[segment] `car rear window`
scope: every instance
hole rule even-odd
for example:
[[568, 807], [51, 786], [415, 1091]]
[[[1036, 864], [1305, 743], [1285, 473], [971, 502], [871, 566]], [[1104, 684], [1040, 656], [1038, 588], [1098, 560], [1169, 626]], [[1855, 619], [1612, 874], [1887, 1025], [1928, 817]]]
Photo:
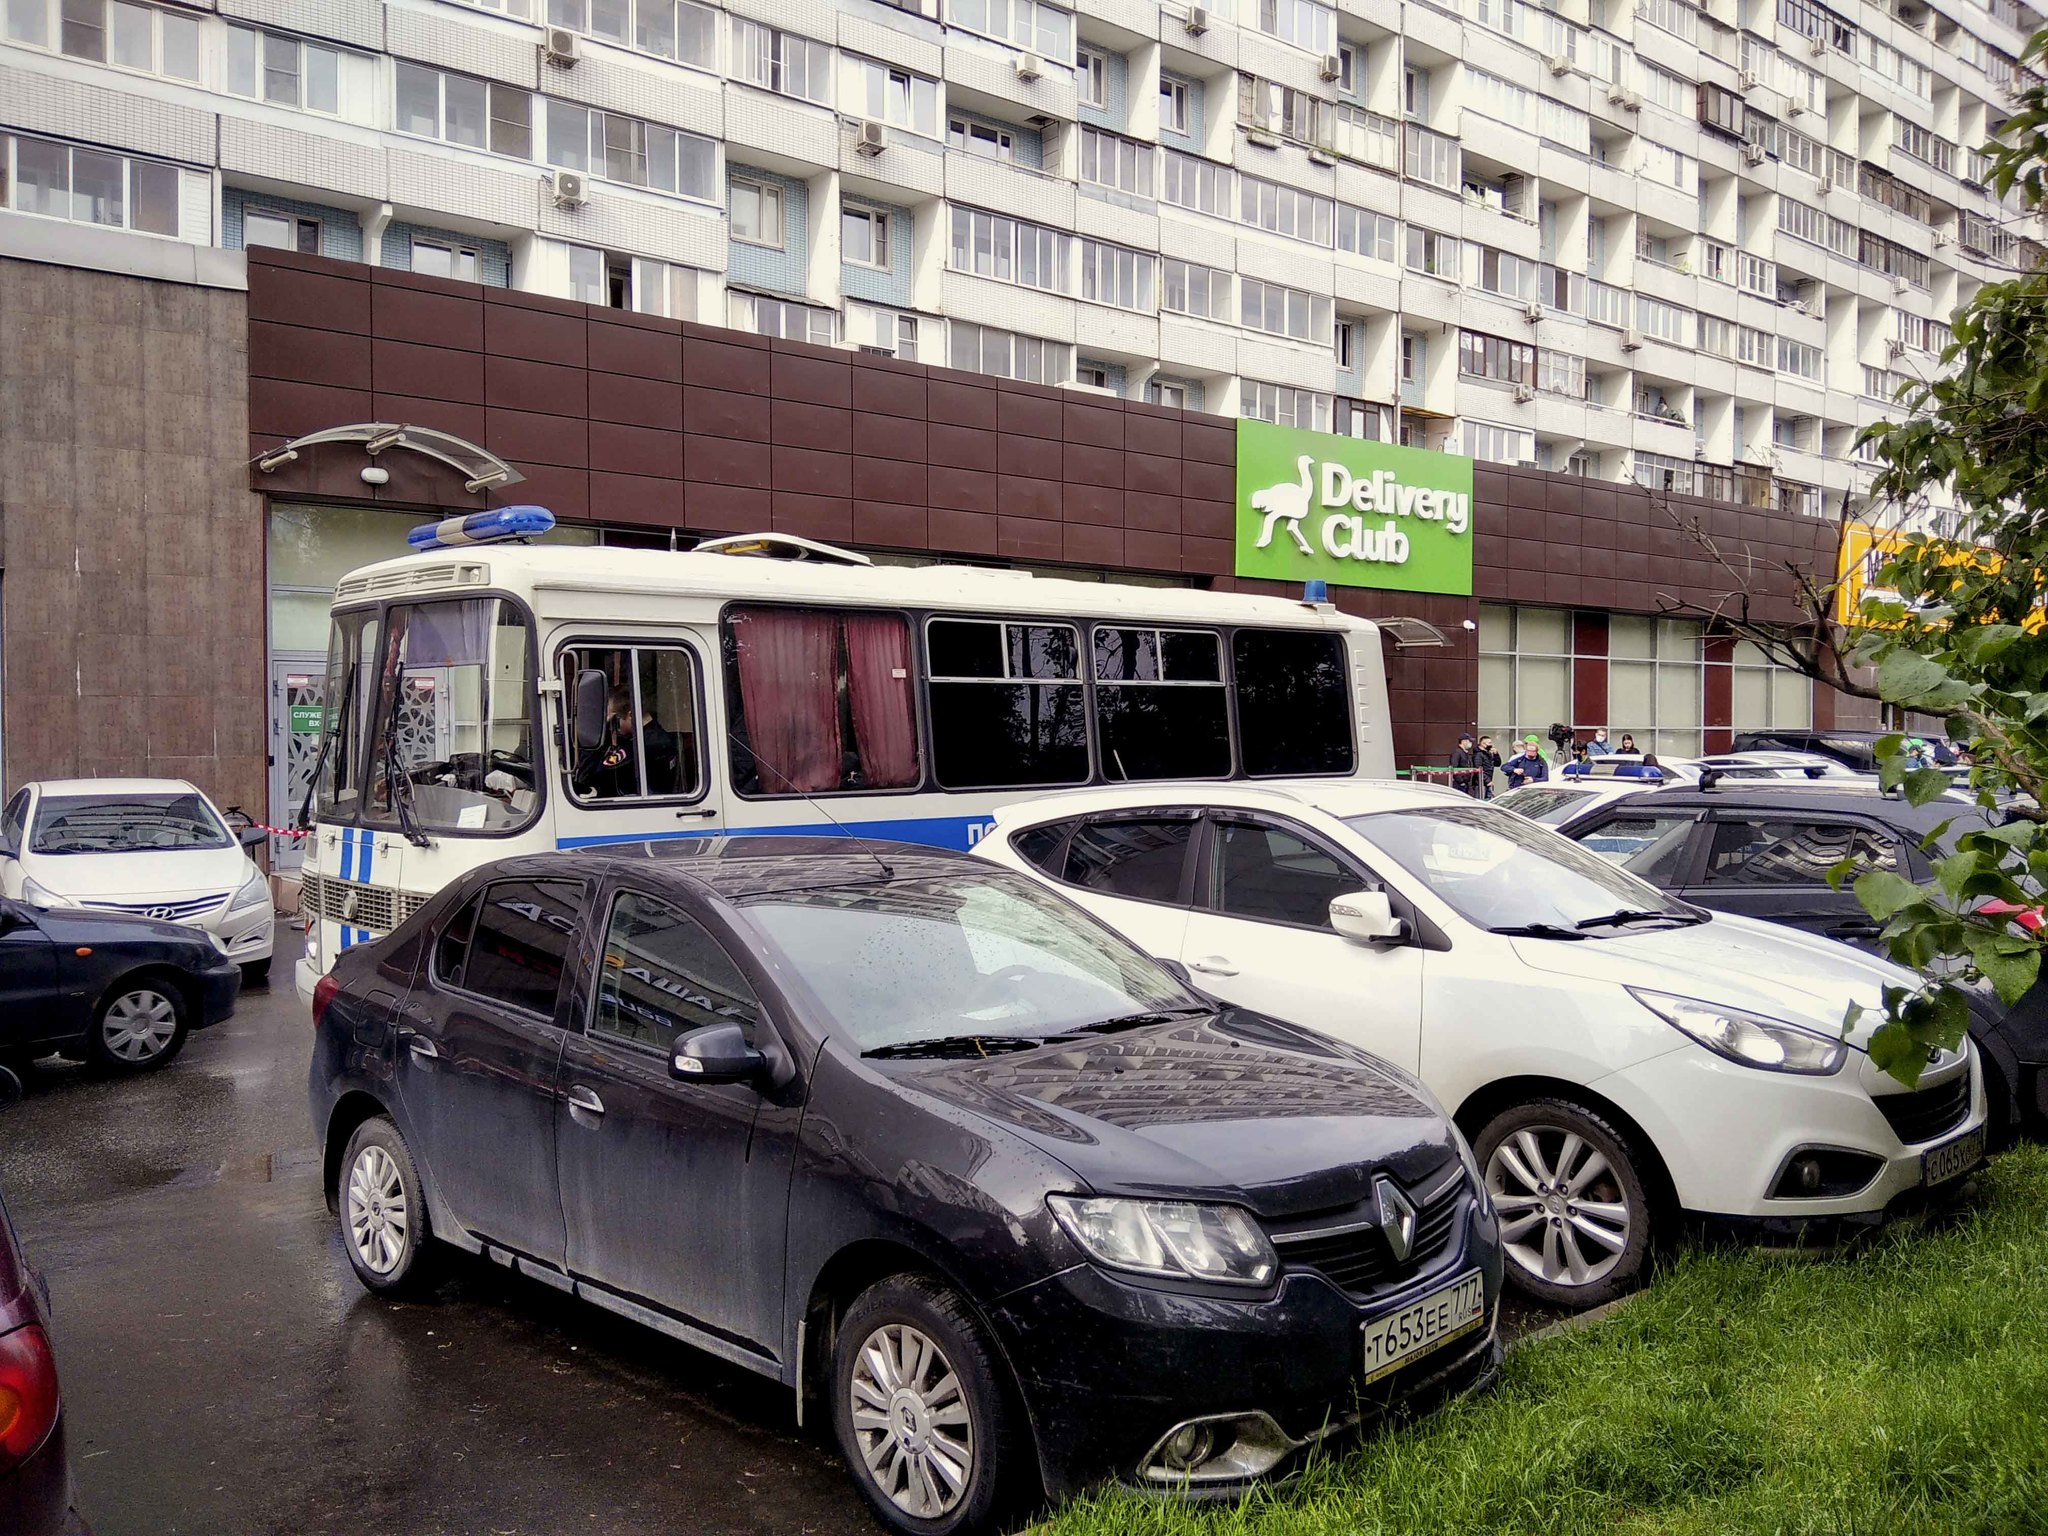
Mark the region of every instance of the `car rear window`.
[[1107, 895], [1158, 902], [1178, 902], [1195, 825], [1192, 815], [1177, 817], [1119, 817], [1082, 824], [1075, 832], [1066, 854], [1064, 878], [1072, 884]]
[[[484, 890], [462, 958], [437, 950], [436, 969], [445, 977], [452, 960], [463, 991], [551, 1018], [554, 1014], [569, 948], [582, 916], [585, 893], [581, 882], [519, 880], [495, 882]], [[462, 918], [442, 935], [445, 945]]]

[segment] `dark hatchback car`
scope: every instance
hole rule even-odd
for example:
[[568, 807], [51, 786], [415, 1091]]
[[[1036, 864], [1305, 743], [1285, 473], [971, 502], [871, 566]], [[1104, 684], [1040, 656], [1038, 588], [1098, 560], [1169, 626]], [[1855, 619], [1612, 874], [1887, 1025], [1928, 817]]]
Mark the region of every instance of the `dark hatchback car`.
[[[48, 1331], [47, 1302], [40, 1281], [28, 1267], [4, 1204], [0, 1201], [0, 1531], [9, 1536], [91, 1536], [73, 1505], [58, 1379]], [[20, 1093], [20, 1084], [10, 1071], [0, 1067], [0, 1112]]]
[[[1706, 788], [1672, 787], [1617, 801], [1611, 809], [1564, 828], [1563, 834], [1617, 861], [1634, 874], [1703, 907], [1781, 923], [1881, 953], [1880, 925], [1869, 916], [1846, 881], [1839, 891], [1828, 883], [1828, 872], [1845, 857], [1926, 885], [1934, 871], [1921, 842], [1948, 821], [1947, 839], [1991, 824], [1972, 802], [1952, 795], [1918, 807], [1868, 781], [1724, 781]], [[2048, 1132], [2048, 997], [2038, 989], [2009, 1011], [1989, 991], [1971, 995], [1973, 1037], [1983, 1049], [1995, 1139]]]
[[416, 1288], [442, 1242], [478, 1252], [780, 1381], [831, 1428], [858, 1487], [892, 1529], [926, 1534], [984, 1529], [1013, 1506], [1107, 1481], [1228, 1492], [1281, 1472], [1332, 1430], [1486, 1380], [1497, 1365], [1498, 1229], [1457, 1132], [1413, 1081], [1373, 1058], [1290, 1026], [1206, 1000], [1118, 936], [1035, 882], [957, 854], [841, 838], [695, 839], [509, 860], [453, 884], [382, 942], [348, 951], [316, 989], [311, 1101], [350, 1263], [372, 1291]]
[[242, 973], [202, 932], [177, 924], [123, 914], [72, 908], [40, 908], [0, 899], [0, 1064], [18, 1066], [56, 1052], [79, 1055], [110, 1071], [137, 1072], [163, 1066], [179, 1053], [190, 1031], [217, 1023], [233, 1014]]

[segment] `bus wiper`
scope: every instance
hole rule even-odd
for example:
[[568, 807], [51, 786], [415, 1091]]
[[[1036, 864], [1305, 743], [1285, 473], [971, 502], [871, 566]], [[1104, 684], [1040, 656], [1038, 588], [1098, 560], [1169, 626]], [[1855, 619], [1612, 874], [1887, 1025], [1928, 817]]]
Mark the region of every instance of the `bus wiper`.
[[1610, 914], [1579, 921], [1574, 926], [1579, 930], [1624, 926], [1635, 923], [1653, 921], [1674, 923], [1688, 926], [1706, 921], [1705, 917], [1697, 913], [1625, 909]]
[[425, 848], [433, 845], [419, 827], [411, 804], [411, 781], [408, 775], [400, 776], [396, 760], [399, 718], [405, 672], [403, 660], [396, 660], [392, 676], [391, 711], [386, 724], [384, 743], [384, 762], [387, 788], [402, 834], [412, 846]]
[[952, 1058], [981, 1056], [1036, 1049], [1057, 1037], [1036, 1037], [964, 1034], [889, 1044], [864, 1051], [862, 1057], [870, 1059]]
[[1584, 940], [1587, 935], [1574, 929], [1547, 923], [1533, 923], [1529, 924], [1489, 927], [1488, 932], [1499, 935], [1559, 940]]
[[1123, 1015], [1073, 1027], [1073, 1032], [1091, 1034], [1111, 1034], [1154, 1025], [1169, 1023], [1180, 1019], [1213, 1014], [1215, 1009], [1195, 1006]]
[[336, 736], [340, 734], [342, 723], [353, 695], [358, 673], [358, 668], [351, 668], [339, 702], [332, 716], [326, 719], [322, 740], [295, 823], [299, 830], [309, 830], [311, 826], [310, 815], [314, 797]]

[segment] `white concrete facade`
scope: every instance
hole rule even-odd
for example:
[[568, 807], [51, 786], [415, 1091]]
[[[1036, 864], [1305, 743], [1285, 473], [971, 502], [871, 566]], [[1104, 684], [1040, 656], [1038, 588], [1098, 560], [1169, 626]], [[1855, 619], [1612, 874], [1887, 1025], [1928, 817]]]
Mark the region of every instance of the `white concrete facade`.
[[1953, 306], [2041, 254], [2030, 229], [1983, 190], [1980, 145], [2011, 110], [2018, 55], [2038, 17], [2014, 0], [1835, 0], [1709, 0], [1704, 10], [1677, 0], [1463, 0], [1463, 12], [1409, 0], [1233, 0], [1082, 0], [1078, 12], [1036, 0], [727, 0], [217, 0], [218, 8], [108, 0], [0, 0], [0, 221], [56, 219], [229, 249], [260, 241], [1003, 373], [1831, 515], [1870, 483], [1852, 444], [1899, 384], [1934, 370]]

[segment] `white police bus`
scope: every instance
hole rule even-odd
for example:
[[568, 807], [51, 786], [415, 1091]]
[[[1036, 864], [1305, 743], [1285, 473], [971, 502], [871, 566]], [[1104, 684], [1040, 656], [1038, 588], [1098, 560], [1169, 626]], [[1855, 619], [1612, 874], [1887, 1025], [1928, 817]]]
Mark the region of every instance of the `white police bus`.
[[1393, 774], [1379, 630], [1321, 601], [1071, 582], [966, 566], [883, 567], [853, 553], [778, 535], [721, 539], [682, 554], [515, 543], [553, 525], [542, 508], [508, 508], [415, 529], [412, 554], [354, 570], [336, 586], [303, 872], [308, 954], [296, 977], [303, 993], [342, 949], [386, 933], [444, 884], [479, 864], [521, 852], [728, 832], [841, 832], [966, 848], [1004, 802], [1046, 789], [1130, 780]]

